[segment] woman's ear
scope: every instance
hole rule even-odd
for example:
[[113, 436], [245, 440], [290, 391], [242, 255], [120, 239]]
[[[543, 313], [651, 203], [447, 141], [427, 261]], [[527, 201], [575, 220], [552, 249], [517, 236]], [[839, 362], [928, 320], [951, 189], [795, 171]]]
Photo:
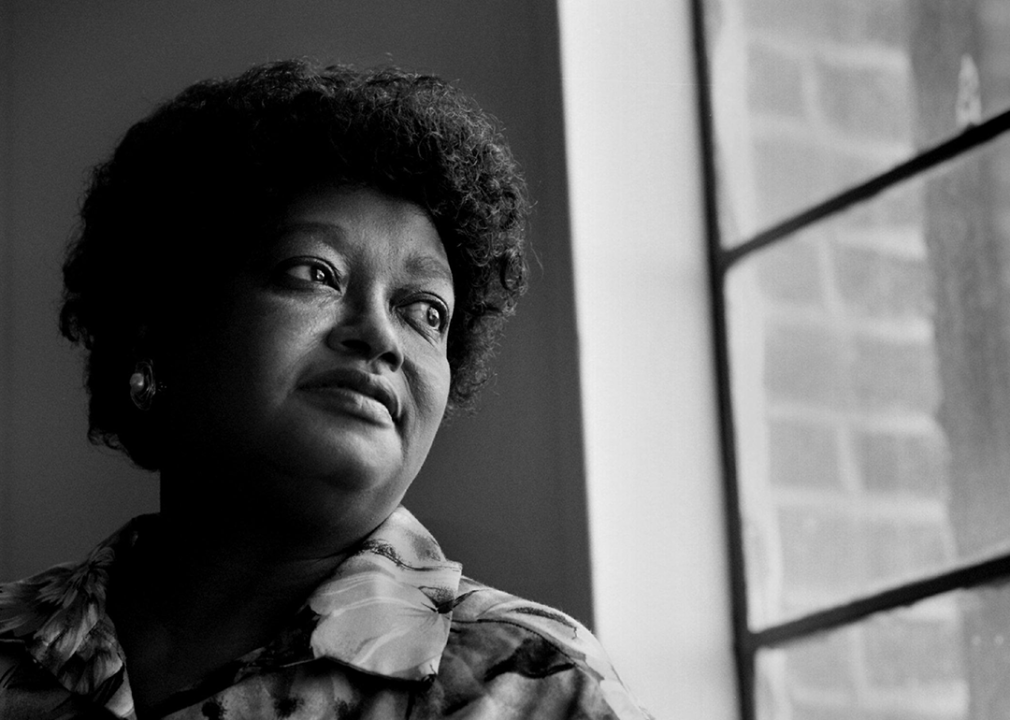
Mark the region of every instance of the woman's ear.
[[130, 344], [130, 359], [133, 365], [143, 362], [149, 362], [153, 360], [157, 354], [153, 345], [152, 339], [152, 335], [149, 330], [149, 326], [145, 323], [138, 326], [136, 330], [132, 335], [132, 340]]

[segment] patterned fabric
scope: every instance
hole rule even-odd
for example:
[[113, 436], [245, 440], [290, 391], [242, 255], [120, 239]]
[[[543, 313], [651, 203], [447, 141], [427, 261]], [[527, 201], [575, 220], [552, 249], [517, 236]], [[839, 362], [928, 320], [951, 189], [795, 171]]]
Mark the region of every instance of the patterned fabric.
[[[599, 643], [584, 626], [556, 610], [503, 593], [461, 576], [459, 564], [446, 560], [434, 539], [407, 510], [399, 507], [319, 589], [272, 642], [215, 671], [198, 685], [175, 694], [154, 715], [167, 720], [336, 720], [392, 718], [479, 720], [589, 718], [649, 719], [618, 678]], [[57, 566], [28, 579], [0, 586], [0, 717], [7, 720], [136, 719], [124, 654], [106, 610], [106, 590], [117, 554], [127, 554], [156, 515], [137, 518], [100, 545], [81, 564]]]

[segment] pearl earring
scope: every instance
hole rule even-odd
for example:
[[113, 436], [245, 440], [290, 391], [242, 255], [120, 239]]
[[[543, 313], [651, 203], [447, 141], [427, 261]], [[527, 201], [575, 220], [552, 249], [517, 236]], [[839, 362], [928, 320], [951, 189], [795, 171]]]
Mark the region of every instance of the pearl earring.
[[133, 403], [139, 410], [146, 411], [150, 409], [159, 387], [155, 380], [153, 362], [149, 360], [142, 360], [137, 362], [134, 373], [130, 377], [129, 381], [130, 389], [130, 396]]

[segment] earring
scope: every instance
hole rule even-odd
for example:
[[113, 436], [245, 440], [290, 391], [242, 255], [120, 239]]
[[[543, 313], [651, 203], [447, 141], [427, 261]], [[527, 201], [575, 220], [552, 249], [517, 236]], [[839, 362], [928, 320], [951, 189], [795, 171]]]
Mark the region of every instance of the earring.
[[139, 410], [146, 411], [151, 408], [158, 386], [155, 380], [152, 360], [142, 360], [137, 362], [134, 373], [130, 377], [129, 381], [130, 387], [130, 396], [133, 403]]

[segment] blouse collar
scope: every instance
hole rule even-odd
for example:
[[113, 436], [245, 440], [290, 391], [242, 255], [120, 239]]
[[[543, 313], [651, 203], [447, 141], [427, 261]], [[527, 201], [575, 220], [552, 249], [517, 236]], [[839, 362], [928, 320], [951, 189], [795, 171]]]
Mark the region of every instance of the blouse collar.
[[[326, 657], [368, 674], [406, 681], [428, 681], [437, 673], [441, 656], [448, 639], [453, 606], [461, 574], [461, 565], [446, 559], [434, 538], [409, 511], [400, 506], [316, 589], [288, 627], [273, 642], [237, 660], [236, 678], [275, 667]], [[0, 634], [23, 638], [28, 652], [69, 690], [78, 694], [112, 696], [105, 706], [126, 718], [133, 708], [123, 676], [126, 659], [106, 609], [109, 573], [116, 556], [134, 545], [149, 517], [137, 517], [94, 549], [82, 563], [59, 565], [27, 579], [0, 585]], [[121, 685], [117, 692], [108, 686]]]

